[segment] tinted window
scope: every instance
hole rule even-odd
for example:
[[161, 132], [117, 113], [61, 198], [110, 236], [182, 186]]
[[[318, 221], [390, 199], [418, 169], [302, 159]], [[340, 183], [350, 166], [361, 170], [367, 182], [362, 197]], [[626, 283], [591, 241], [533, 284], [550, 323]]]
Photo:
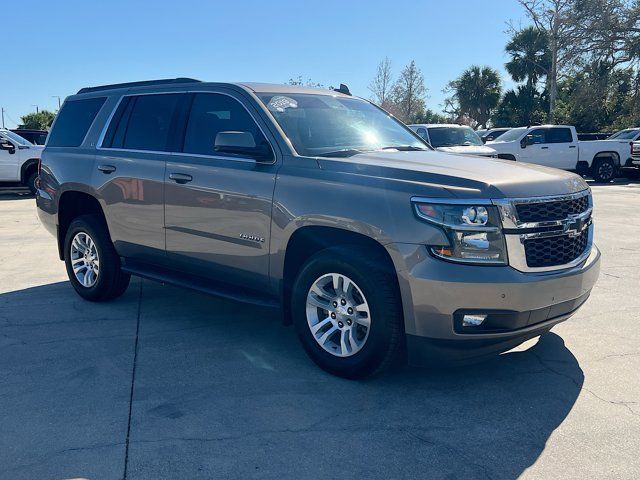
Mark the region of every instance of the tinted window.
[[569, 128], [551, 128], [547, 133], [547, 139], [548, 143], [569, 143], [573, 142], [571, 131]]
[[187, 153], [200, 154], [216, 154], [214, 147], [217, 133], [226, 131], [249, 132], [254, 136], [256, 145], [267, 145], [267, 142], [253, 119], [245, 108], [236, 100], [226, 95], [199, 93], [194, 96], [186, 128], [183, 151]]
[[[121, 143], [123, 148], [137, 150], [163, 151], [167, 150], [170, 128], [176, 106], [181, 94], [153, 94], [134, 97], [129, 101], [130, 113], [123, 115], [119, 123], [116, 135], [121, 134]], [[118, 147], [114, 139], [113, 147]]]
[[416, 132], [416, 133], [424, 139], [428, 141], [428, 139], [427, 132], [425, 128], [418, 128]]
[[533, 144], [541, 144], [548, 143], [547, 138], [547, 130], [545, 129], [534, 129], [526, 136], [531, 138]]
[[57, 147], [73, 147], [81, 144], [98, 112], [107, 98], [103, 97], [81, 100], [66, 101], [57, 116], [54, 128], [49, 137], [48, 146]]

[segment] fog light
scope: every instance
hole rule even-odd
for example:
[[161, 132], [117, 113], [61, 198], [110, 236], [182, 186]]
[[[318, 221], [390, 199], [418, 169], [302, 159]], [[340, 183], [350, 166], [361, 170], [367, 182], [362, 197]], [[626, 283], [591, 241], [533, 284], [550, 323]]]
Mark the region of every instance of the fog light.
[[462, 323], [463, 327], [476, 327], [481, 325], [487, 317], [487, 315], [471, 314], [467, 314], [463, 316], [463, 321]]

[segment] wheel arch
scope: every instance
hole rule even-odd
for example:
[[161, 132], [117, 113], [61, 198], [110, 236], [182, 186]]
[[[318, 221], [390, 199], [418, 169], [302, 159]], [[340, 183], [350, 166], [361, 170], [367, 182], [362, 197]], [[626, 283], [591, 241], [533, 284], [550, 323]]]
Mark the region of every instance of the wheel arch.
[[614, 151], [602, 151], [595, 154], [592, 160], [592, 166], [594, 166], [598, 159], [607, 158], [613, 158], [614, 162], [618, 162], [617, 163], [618, 168], [620, 165], [620, 156], [618, 152]]
[[288, 240], [282, 265], [282, 273], [280, 285], [280, 294], [284, 313], [283, 320], [285, 324], [291, 324], [291, 315], [290, 308], [292, 287], [297, 275], [306, 261], [313, 255], [320, 251], [330, 247], [343, 246], [351, 246], [370, 251], [374, 255], [379, 255], [383, 262], [380, 267], [396, 275], [396, 268], [392, 257], [387, 248], [377, 240], [365, 234], [333, 226], [315, 225], [307, 225], [299, 228], [292, 233]]
[[106, 219], [101, 205], [97, 198], [85, 192], [74, 190], [67, 190], [62, 193], [58, 201], [57, 215], [58, 223], [58, 236], [57, 234], [59, 256], [61, 260], [64, 260], [64, 243], [67, 231], [71, 223], [76, 218], [81, 215], [94, 214], [99, 216], [104, 225], [107, 230], [107, 234], [109, 235]]
[[37, 158], [30, 158], [23, 163], [20, 170], [20, 181], [23, 185], [28, 178], [28, 177], [34, 170], [37, 171], [39, 162], [40, 160]]

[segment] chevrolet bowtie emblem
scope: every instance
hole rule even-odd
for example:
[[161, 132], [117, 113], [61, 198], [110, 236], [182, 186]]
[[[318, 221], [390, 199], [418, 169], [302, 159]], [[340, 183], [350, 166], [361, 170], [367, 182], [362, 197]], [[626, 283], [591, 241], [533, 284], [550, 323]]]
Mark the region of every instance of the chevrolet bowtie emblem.
[[589, 223], [588, 219], [582, 218], [570, 218], [564, 225], [563, 231], [570, 237], [576, 236], [583, 232]]

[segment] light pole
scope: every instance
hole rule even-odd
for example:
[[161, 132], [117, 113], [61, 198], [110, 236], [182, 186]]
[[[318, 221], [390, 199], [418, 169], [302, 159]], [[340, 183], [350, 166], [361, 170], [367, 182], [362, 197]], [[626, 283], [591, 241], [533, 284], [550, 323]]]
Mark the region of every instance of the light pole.
[[2, 106], [1, 110], [2, 124], [2, 128], [5, 128], [4, 115], [4, 109]]
[[57, 98], [58, 102], [58, 110], [60, 110], [61, 104], [61, 97], [59, 96], [58, 96], [55, 95], [51, 97], [53, 98]]
[[31, 106], [37, 107], [36, 108], [36, 113], [39, 113], [39, 106], [37, 105], [32, 104]]

